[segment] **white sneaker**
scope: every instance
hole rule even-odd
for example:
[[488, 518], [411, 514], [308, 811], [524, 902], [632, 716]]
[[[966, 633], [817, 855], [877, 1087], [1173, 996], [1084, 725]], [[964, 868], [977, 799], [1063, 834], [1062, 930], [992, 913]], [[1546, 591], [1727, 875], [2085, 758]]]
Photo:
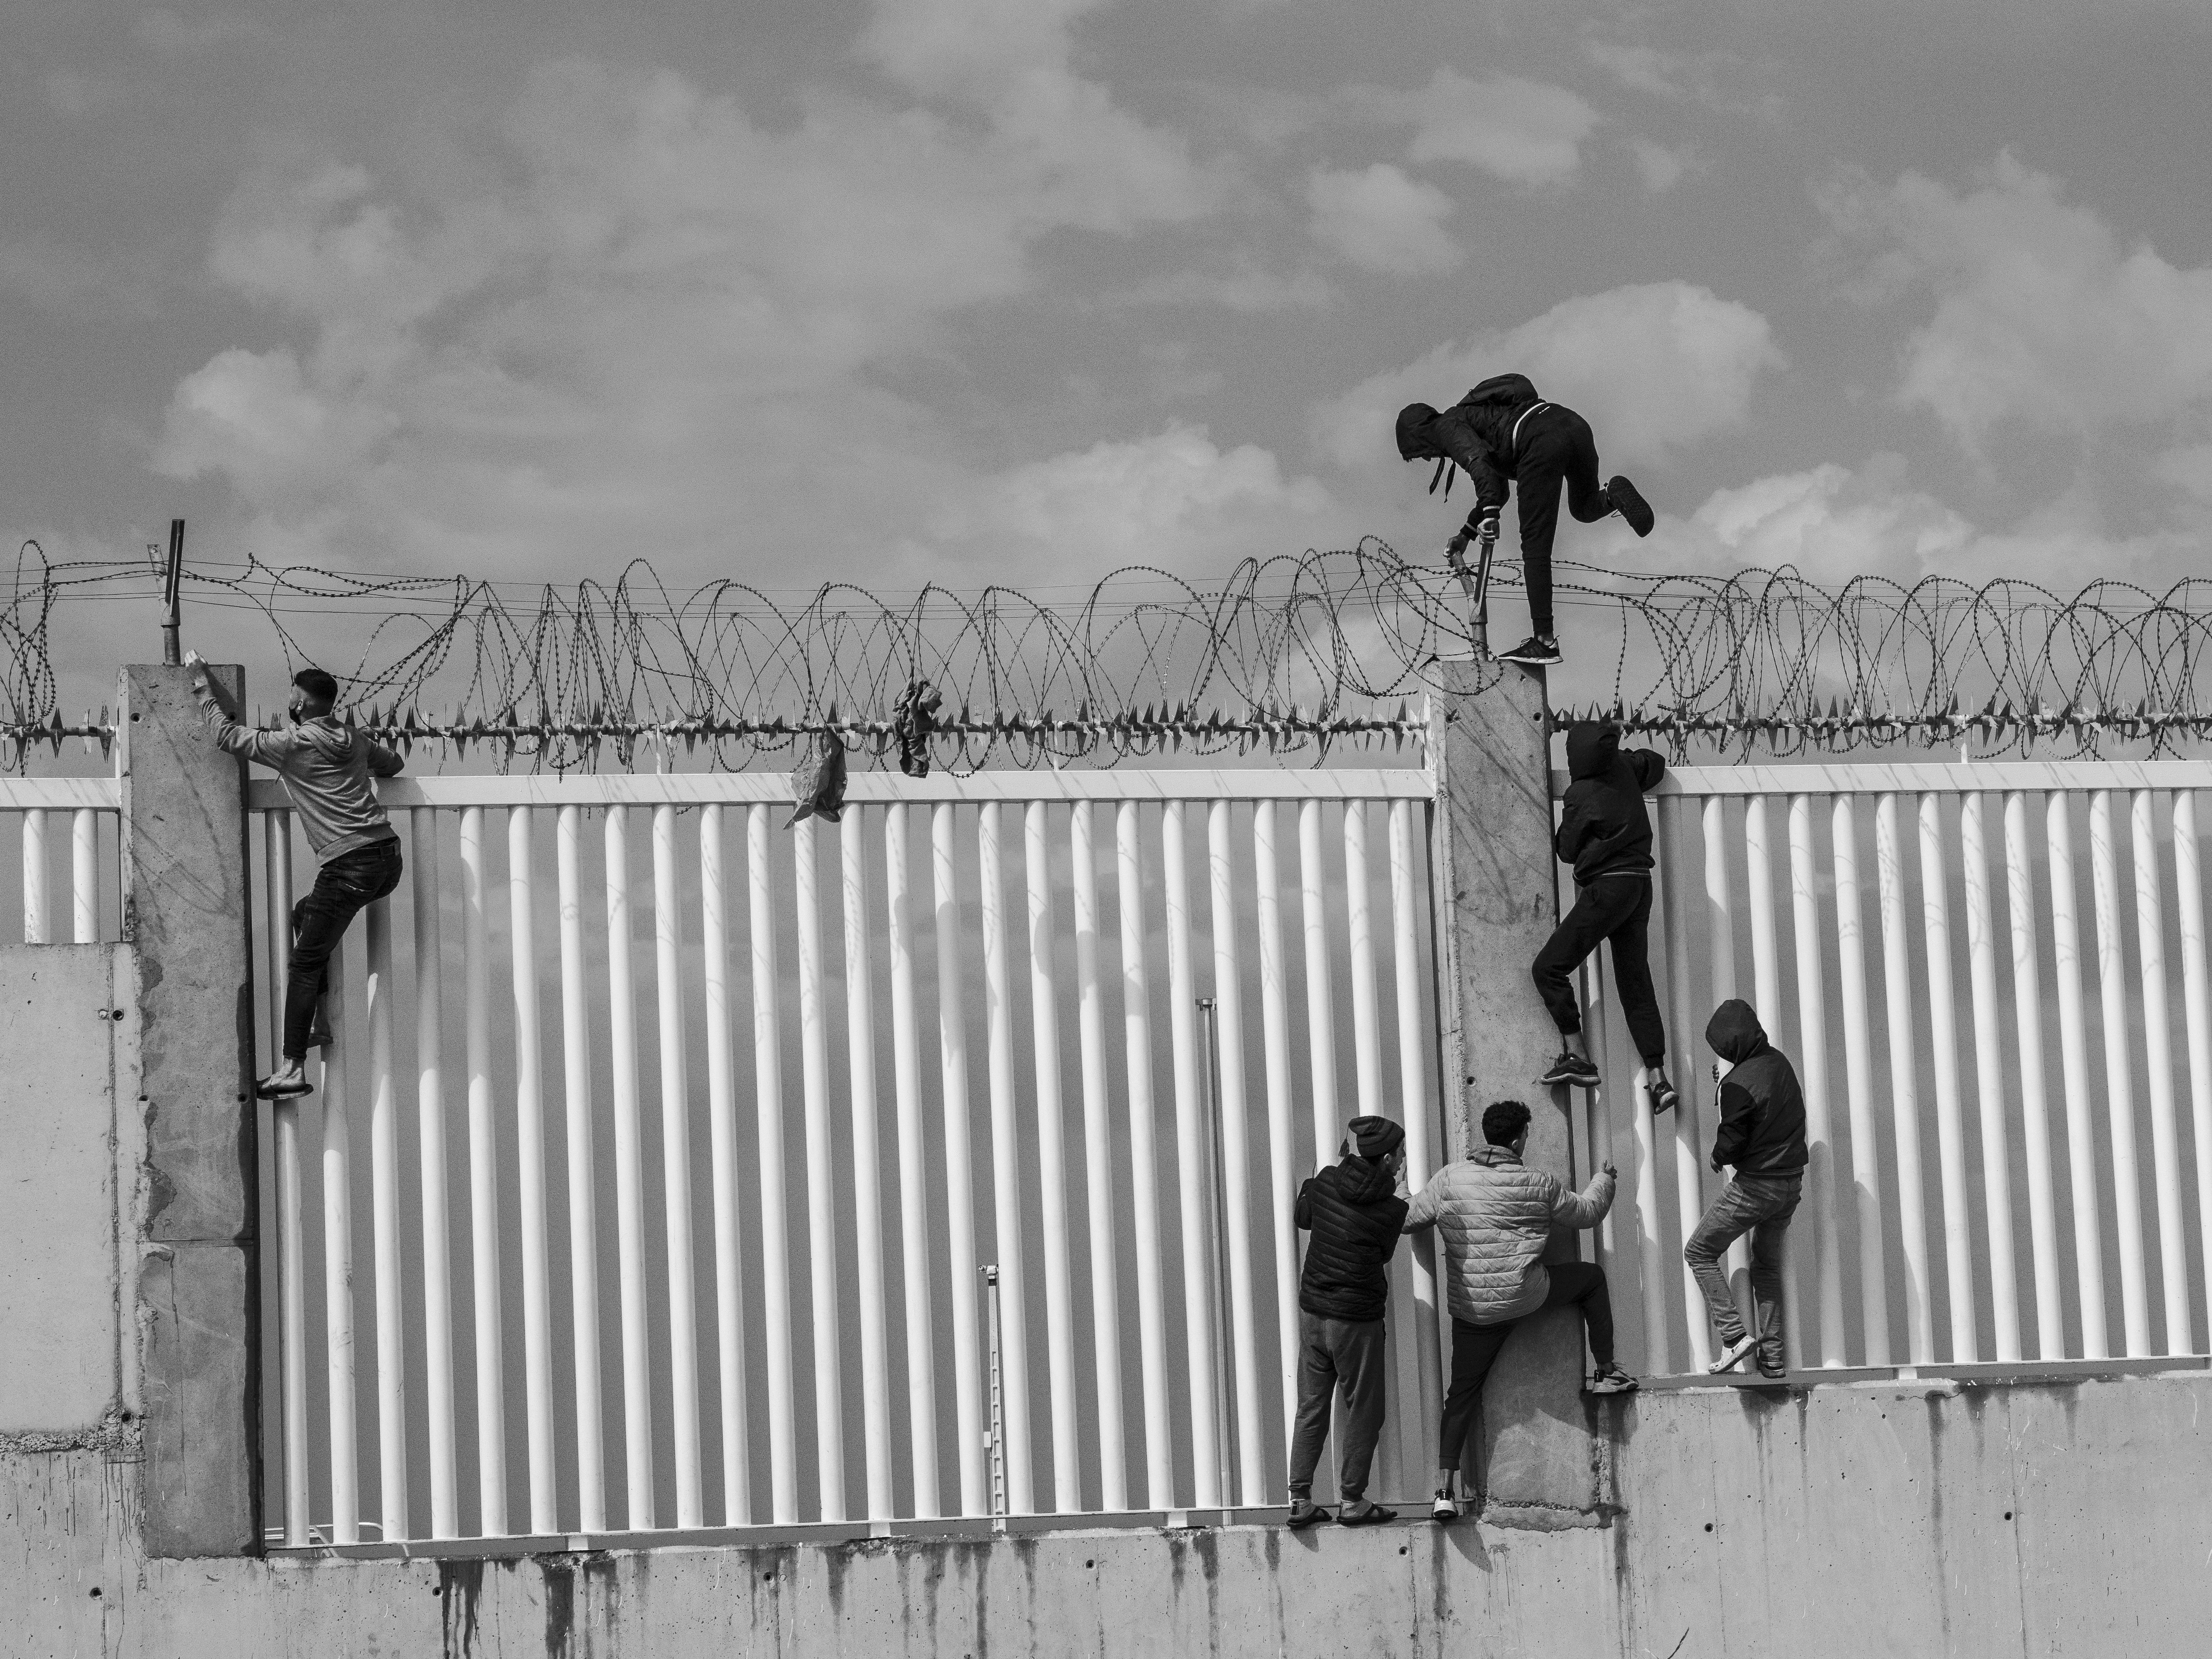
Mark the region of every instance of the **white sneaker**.
[[1707, 1374], [1718, 1375], [1733, 1370], [1755, 1350], [1757, 1344], [1757, 1336], [1749, 1334], [1730, 1345], [1706, 1367]]
[[1431, 1521], [1439, 1524], [1449, 1524], [1461, 1517], [1458, 1504], [1448, 1489], [1440, 1489], [1436, 1492], [1432, 1506]]

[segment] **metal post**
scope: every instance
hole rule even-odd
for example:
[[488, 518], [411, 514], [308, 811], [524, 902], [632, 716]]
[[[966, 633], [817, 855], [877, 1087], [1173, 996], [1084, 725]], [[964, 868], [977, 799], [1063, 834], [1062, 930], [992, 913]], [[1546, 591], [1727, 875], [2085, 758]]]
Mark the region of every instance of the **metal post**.
[[1006, 1438], [1001, 1365], [1000, 1274], [996, 1264], [986, 1264], [981, 1268], [985, 1287], [988, 1338], [988, 1423], [987, 1436], [989, 1482], [989, 1512], [994, 1533], [1005, 1533], [1007, 1525], [1008, 1499], [1005, 1453]]
[[163, 664], [169, 665], [180, 665], [180, 580], [185, 520], [180, 518], [172, 520], [163, 590], [164, 619], [161, 627]]
[[1226, 1259], [1221, 1232], [1226, 1206], [1222, 1187], [1224, 1170], [1219, 1143], [1220, 1049], [1217, 1002], [1212, 997], [1194, 999], [1202, 1026], [1206, 1053], [1204, 1073], [1205, 1155], [1209, 1166], [1207, 1243], [1211, 1268], [1215, 1437], [1224, 1521], [1226, 1524], [1232, 1504], [1231, 1449], [1224, 1324], [1228, 1290], [1223, 1282]]

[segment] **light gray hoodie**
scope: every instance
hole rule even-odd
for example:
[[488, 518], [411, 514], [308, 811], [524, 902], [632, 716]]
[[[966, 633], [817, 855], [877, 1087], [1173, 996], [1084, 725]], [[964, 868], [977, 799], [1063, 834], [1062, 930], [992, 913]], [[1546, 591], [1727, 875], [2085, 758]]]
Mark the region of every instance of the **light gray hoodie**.
[[245, 727], [210, 697], [202, 701], [219, 747], [275, 769], [281, 775], [311, 848], [322, 861], [396, 836], [385, 809], [376, 799], [368, 778], [398, 775], [404, 763], [391, 749], [326, 714], [301, 720], [288, 730], [264, 732]]

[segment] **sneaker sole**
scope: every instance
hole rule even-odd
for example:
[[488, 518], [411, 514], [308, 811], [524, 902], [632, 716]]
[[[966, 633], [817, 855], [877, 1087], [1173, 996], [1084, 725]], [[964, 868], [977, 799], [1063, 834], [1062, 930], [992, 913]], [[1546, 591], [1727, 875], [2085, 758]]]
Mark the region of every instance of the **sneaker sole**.
[[1601, 1085], [1601, 1078], [1577, 1074], [1557, 1075], [1546, 1074], [1534, 1079], [1535, 1086], [1545, 1087], [1568, 1086], [1586, 1089], [1595, 1089]]
[[279, 1100], [301, 1097], [313, 1092], [312, 1085], [303, 1083], [296, 1086], [265, 1087], [257, 1085], [254, 1093], [257, 1098], [265, 1100]]

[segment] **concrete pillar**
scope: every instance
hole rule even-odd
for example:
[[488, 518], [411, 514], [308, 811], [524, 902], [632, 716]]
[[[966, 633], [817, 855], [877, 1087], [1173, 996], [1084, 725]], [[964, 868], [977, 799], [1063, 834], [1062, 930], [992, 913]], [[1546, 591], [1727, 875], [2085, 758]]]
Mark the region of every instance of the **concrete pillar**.
[[[1441, 784], [1431, 848], [1438, 963], [1447, 1140], [1455, 1159], [1480, 1146], [1480, 1114], [1491, 1100], [1522, 1099], [1534, 1114], [1524, 1161], [1566, 1182], [1572, 1178], [1566, 1091], [1541, 1091], [1534, 1083], [1559, 1049], [1559, 1036], [1534, 989], [1529, 966], [1559, 919], [1553, 854], [1548, 714], [1543, 675], [1490, 662], [1445, 663], [1432, 748]], [[1504, 1350], [1486, 1385], [1483, 1420], [1472, 1475], [1486, 1496], [1492, 1522], [1539, 1528], [1596, 1524], [1599, 1494], [1589, 1409], [1580, 1391], [1586, 1362], [1579, 1315], [1567, 1310], [1527, 1319]], [[1547, 1260], [1574, 1260], [1572, 1236], [1555, 1234]]]
[[[143, 1540], [153, 1557], [230, 1556], [259, 1549], [260, 1511], [250, 902], [244, 763], [215, 748], [181, 667], [138, 665], [122, 673], [122, 882], [125, 939], [136, 962], [144, 1157], [137, 1185], [138, 1326], [144, 1438]], [[210, 671], [236, 707], [243, 707], [243, 669], [228, 665]]]

